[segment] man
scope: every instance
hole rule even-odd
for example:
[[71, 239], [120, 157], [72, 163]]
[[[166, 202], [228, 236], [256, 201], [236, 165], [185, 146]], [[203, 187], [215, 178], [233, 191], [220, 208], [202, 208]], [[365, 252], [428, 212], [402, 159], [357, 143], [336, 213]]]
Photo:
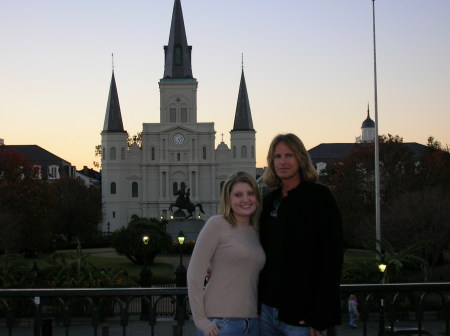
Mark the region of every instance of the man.
[[342, 239], [342, 222], [340, 212], [334, 199], [328, 188], [317, 183], [318, 175], [301, 140], [295, 134], [282, 134], [275, 137], [271, 143], [267, 157], [268, 166], [264, 173], [263, 178], [266, 185], [275, 189], [268, 194], [264, 200], [260, 224], [260, 240], [266, 254], [266, 264], [260, 275], [259, 288], [259, 297], [261, 304], [261, 331], [263, 336], [283, 335], [288, 336], [298, 336], [319, 335], [330, 327], [340, 323], [340, 305], [339, 288], [343, 258]]

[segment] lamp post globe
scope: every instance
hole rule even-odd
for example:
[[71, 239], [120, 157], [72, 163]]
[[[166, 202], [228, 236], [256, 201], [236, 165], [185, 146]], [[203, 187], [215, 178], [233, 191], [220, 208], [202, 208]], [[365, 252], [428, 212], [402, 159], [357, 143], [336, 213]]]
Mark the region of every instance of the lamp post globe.
[[150, 235], [148, 234], [143, 234], [141, 240], [144, 246], [143, 247], [144, 261], [144, 265], [140, 273], [141, 283], [141, 287], [151, 287], [151, 280], [152, 272], [148, 261], [148, 257], [150, 244]]

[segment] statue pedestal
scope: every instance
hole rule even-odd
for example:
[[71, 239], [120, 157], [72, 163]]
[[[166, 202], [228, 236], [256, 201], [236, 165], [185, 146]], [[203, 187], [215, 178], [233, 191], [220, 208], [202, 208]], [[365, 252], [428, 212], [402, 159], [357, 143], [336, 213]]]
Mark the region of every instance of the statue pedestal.
[[197, 240], [198, 235], [205, 223], [205, 221], [201, 219], [178, 219], [176, 218], [171, 221], [170, 219], [166, 225], [166, 232], [171, 235], [172, 240], [177, 240], [178, 235], [180, 231], [183, 231], [186, 240]]

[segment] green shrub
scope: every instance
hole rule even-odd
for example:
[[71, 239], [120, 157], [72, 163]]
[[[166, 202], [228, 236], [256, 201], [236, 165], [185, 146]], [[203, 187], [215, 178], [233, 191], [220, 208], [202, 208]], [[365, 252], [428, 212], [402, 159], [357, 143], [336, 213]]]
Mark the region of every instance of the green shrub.
[[[142, 218], [138, 218], [129, 223], [128, 227], [120, 229], [114, 232], [111, 237], [111, 244], [119, 255], [123, 255], [132, 261], [137, 264], [144, 264], [146, 256], [148, 264], [153, 264], [156, 255], [166, 252], [169, 250], [171, 243], [171, 238], [169, 234], [167, 234], [164, 228], [164, 224], [154, 218], [148, 219]], [[150, 239], [148, 245], [143, 244], [142, 237], [145, 235], [149, 235]]]

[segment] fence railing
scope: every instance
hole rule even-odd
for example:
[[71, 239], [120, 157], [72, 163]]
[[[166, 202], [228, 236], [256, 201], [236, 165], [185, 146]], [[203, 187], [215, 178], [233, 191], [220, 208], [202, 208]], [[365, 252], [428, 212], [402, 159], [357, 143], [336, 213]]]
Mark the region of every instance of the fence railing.
[[[128, 288], [119, 289], [0, 289], [0, 327], [1, 335], [24, 335], [23, 330], [24, 320], [28, 325], [28, 334], [47, 336], [52, 335], [52, 326], [56, 325], [63, 329], [65, 335], [79, 335], [80, 324], [92, 331], [88, 334], [109, 336], [109, 327], [116, 323], [120, 328], [122, 335], [133, 335], [132, 328], [135, 321], [141, 321], [139, 327], [150, 329], [145, 334], [155, 335], [155, 328], [164, 318], [172, 321], [173, 325], [170, 334], [183, 336], [186, 321], [191, 318], [186, 288]], [[422, 283], [418, 284], [373, 284], [341, 285], [343, 326], [340, 330], [332, 329], [328, 331], [329, 335], [341, 334], [345, 333], [347, 305], [347, 299], [351, 293], [358, 297], [360, 317], [358, 333], [367, 336], [376, 329], [378, 335], [387, 334], [394, 330], [406, 320], [414, 324], [418, 335], [425, 334], [424, 321], [431, 320], [439, 329], [437, 333], [450, 336], [449, 322], [450, 318], [450, 283]]]

